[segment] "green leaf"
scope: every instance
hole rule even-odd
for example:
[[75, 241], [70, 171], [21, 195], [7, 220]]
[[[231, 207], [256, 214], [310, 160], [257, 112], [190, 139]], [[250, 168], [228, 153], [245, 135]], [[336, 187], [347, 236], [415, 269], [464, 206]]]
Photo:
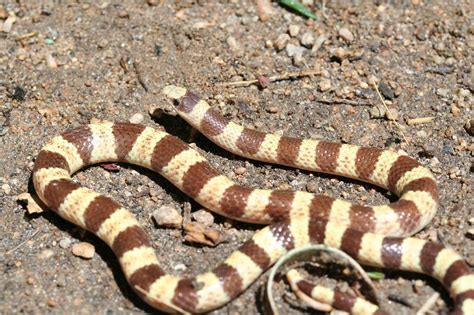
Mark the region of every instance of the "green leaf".
[[368, 275], [371, 279], [378, 280], [384, 279], [385, 277], [384, 273], [380, 272], [367, 272]]
[[298, 1], [294, 0], [279, 0], [278, 2], [279, 4], [287, 7], [304, 16], [308, 18], [317, 19], [316, 15], [308, 8], [302, 4]]

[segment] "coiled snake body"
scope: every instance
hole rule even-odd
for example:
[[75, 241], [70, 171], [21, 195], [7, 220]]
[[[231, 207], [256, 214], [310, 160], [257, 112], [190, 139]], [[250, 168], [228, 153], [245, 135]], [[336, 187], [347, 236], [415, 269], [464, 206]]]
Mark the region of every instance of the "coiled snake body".
[[[219, 307], [231, 300], [244, 290], [282, 255], [290, 249], [312, 243], [322, 243], [343, 250], [362, 263], [370, 265], [425, 273], [439, 280], [447, 288], [455, 302], [454, 314], [474, 314], [474, 275], [461, 256], [440, 244], [408, 237], [427, 225], [437, 210], [438, 190], [432, 174], [415, 160], [390, 151], [315, 140], [293, 138], [255, 131], [236, 124], [223, 117], [197, 96], [183, 88], [168, 86], [162, 92], [176, 101], [176, 111], [187, 121], [214, 142], [233, 153], [253, 159], [348, 177], [372, 183], [390, 190], [400, 196], [398, 201], [390, 204], [368, 207], [305, 192], [253, 189], [241, 186], [214, 170], [204, 157], [177, 138], [162, 131], [130, 123], [101, 123], [79, 127], [54, 138], [41, 150], [36, 160], [32, 177], [37, 194], [51, 209], [67, 220], [97, 235], [111, 247], [118, 258], [126, 278], [131, 286], [146, 302], [158, 309], [169, 312], [205, 312]], [[270, 224], [258, 232], [214, 270], [192, 277], [173, 276], [164, 272], [144, 231], [130, 212], [112, 199], [74, 183], [70, 175], [87, 165], [112, 161], [136, 164], [160, 173], [180, 189], [205, 207], [219, 214], [241, 221]], [[354, 313], [381, 313], [378, 309], [357, 309], [357, 303], [346, 302], [341, 308]]]

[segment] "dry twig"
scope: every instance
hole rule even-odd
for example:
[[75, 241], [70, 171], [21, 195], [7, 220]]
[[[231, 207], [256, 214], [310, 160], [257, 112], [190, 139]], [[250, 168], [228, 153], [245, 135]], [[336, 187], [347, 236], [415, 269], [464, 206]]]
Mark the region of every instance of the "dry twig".
[[[305, 71], [285, 73], [278, 75], [272, 76], [268, 78], [268, 82], [272, 82], [285, 80], [310, 76], [317, 75], [321, 72], [318, 70], [308, 70], [306, 71]], [[224, 87], [229, 86], [238, 87], [247, 86], [258, 83], [261, 81], [257, 79], [254, 80], [248, 80], [232, 82], [219, 83], [218, 85]]]
[[430, 309], [434, 306], [440, 295], [438, 294], [440, 293], [435, 292], [423, 305], [417, 312], [416, 315], [425, 315], [426, 313], [430, 311]]

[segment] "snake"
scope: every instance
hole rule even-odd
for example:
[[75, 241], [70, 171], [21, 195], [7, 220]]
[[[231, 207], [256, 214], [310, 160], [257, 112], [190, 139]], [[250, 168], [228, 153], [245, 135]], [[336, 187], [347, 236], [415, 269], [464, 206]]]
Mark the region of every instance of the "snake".
[[[429, 223], [435, 214], [439, 203], [439, 193], [434, 176], [428, 169], [412, 158], [394, 151], [319, 140], [296, 138], [258, 131], [232, 122], [196, 94], [186, 88], [170, 85], [161, 90], [179, 116], [212, 141], [231, 153], [254, 160], [347, 177], [379, 186], [398, 195], [398, 200], [392, 203], [372, 206], [355, 204], [347, 201], [303, 191], [258, 189], [240, 185], [211, 166], [204, 156], [184, 142], [167, 132], [139, 124], [103, 121], [77, 127], [54, 137], [44, 145], [37, 155], [32, 173], [32, 179], [36, 193], [44, 204], [66, 220], [93, 233], [112, 249], [131, 288], [147, 303], [158, 310], [171, 313], [201, 313], [216, 309], [233, 300], [283, 255], [291, 249], [311, 244], [321, 244], [340, 249], [365, 265], [423, 273], [440, 281], [453, 299], [452, 314], [474, 314], [474, 274], [461, 255], [439, 243], [410, 237]], [[265, 225], [214, 269], [197, 275], [173, 275], [164, 270], [146, 233], [132, 213], [113, 199], [76, 183], [71, 176], [85, 166], [109, 162], [117, 162], [137, 165], [159, 173], [187, 195], [206, 208], [220, 215], [239, 221]], [[371, 309], [364, 308], [358, 299], [340, 299], [334, 292], [326, 297], [326, 301], [354, 314], [383, 314], [378, 307]]]

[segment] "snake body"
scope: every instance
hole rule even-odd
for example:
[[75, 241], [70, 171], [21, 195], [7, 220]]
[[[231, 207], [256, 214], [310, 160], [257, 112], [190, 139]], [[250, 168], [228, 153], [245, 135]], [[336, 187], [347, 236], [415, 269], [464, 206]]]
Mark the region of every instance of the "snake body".
[[[179, 115], [217, 144], [233, 153], [253, 159], [348, 177], [372, 183], [390, 190], [401, 197], [397, 202], [372, 207], [352, 204], [346, 201], [299, 191], [254, 189], [242, 186], [213, 169], [202, 155], [177, 138], [162, 131], [136, 124], [107, 122], [82, 126], [55, 137], [42, 148], [37, 157], [32, 176], [36, 192], [45, 204], [65, 219], [95, 234], [110, 246], [118, 258], [129, 285], [148, 303], [161, 311], [199, 313], [218, 308], [233, 299], [244, 290], [280, 257], [290, 249], [312, 243], [321, 243], [341, 249], [364, 264], [423, 273], [438, 279], [449, 291], [455, 303], [454, 314], [474, 314], [474, 275], [461, 256], [440, 244], [409, 237], [429, 223], [436, 211], [438, 200], [438, 189], [433, 176], [428, 170], [413, 159], [387, 150], [313, 140], [293, 138], [255, 131], [230, 122], [196, 95], [183, 88], [168, 86], [163, 90], [164, 94], [175, 100], [175, 108]], [[81, 186], [71, 179], [71, 175], [85, 166], [104, 162], [124, 162], [148, 168], [161, 174], [188, 195], [207, 208], [222, 215], [241, 221], [268, 224], [213, 270], [193, 277], [169, 275], [162, 269], [146, 234], [132, 214], [122, 206], [108, 197]], [[337, 302], [343, 308], [359, 314], [380, 313], [379, 309], [361, 310], [355, 298]]]

